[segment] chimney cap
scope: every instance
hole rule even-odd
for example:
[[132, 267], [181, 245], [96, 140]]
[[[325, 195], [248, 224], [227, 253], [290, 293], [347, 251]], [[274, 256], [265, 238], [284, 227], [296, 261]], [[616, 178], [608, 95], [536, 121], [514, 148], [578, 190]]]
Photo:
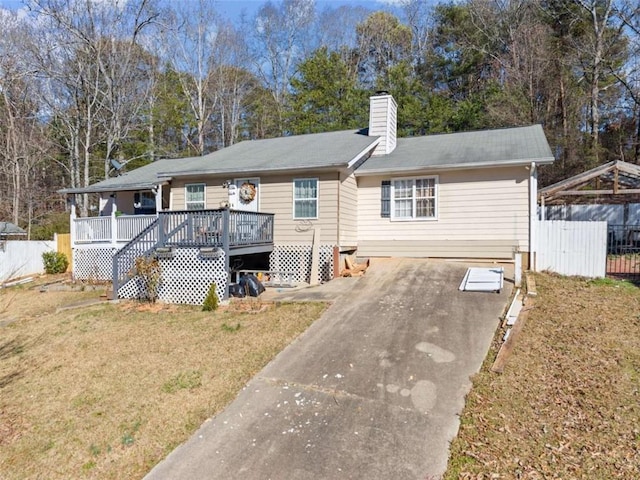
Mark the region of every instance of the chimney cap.
[[389, 92], [386, 90], [379, 90], [375, 92], [374, 96], [382, 96], [389, 95]]

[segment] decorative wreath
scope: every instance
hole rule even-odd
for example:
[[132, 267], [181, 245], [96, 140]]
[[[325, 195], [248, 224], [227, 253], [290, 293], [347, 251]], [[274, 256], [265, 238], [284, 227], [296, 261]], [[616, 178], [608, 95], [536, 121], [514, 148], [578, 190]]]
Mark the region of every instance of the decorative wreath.
[[256, 186], [249, 182], [245, 182], [240, 186], [239, 191], [239, 196], [241, 200], [245, 203], [250, 203], [255, 199], [256, 195]]

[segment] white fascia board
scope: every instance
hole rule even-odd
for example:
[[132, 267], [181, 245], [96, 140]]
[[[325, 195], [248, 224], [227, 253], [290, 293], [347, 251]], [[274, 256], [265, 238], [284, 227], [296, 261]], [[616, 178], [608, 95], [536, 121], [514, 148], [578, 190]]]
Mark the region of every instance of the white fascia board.
[[373, 176], [378, 176], [384, 174], [399, 174], [403, 175], [415, 172], [424, 173], [448, 170], [457, 170], [481, 168], [493, 168], [513, 166], [530, 166], [532, 162], [539, 164], [547, 164], [551, 163], [555, 160], [552, 156], [540, 159], [528, 159], [499, 162], [477, 162], [471, 163], [449, 164], [418, 166], [408, 168], [404, 167], [389, 167], [364, 171], [356, 170], [354, 174], [358, 177]]
[[377, 137], [373, 142], [366, 147], [360, 152], [351, 160], [347, 164], [347, 168], [350, 169], [359, 161], [366, 155], [374, 149], [381, 141], [383, 137]]

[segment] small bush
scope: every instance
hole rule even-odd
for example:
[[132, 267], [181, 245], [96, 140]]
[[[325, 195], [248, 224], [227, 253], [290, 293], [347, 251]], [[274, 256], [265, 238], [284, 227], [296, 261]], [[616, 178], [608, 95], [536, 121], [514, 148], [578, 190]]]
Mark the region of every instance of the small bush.
[[216, 284], [217, 283], [213, 282], [210, 287], [207, 295], [203, 303], [202, 311], [213, 311], [217, 310], [218, 306], [218, 297], [216, 291]]
[[133, 275], [139, 277], [142, 283], [142, 288], [139, 294], [139, 300], [145, 300], [154, 303], [158, 298], [158, 291], [162, 275], [160, 264], [157, 258], [149, 256], [136, 257], [134, 266], [132, 270]]
[[66, 271], [69, 264], [68, 260], [65, 254], [60, 252], [44, 252], [42, 256], [45, 272], [48, 274], [55, 274], [67, 272]]

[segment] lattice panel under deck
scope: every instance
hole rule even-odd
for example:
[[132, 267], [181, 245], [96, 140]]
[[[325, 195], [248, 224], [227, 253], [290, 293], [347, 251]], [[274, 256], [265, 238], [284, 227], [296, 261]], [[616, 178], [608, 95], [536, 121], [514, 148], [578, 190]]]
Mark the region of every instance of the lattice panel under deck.
[[98, 281], [112, 281], [112, 261], [115, 250], [112, 248], [92, 248], [82, 249], [76, 248], [73, 252], [73, 276], [75, 280]]
[[[160, 259], [161, 273], [161, 279], [158, 291], [159, 300], [168, 303], [174, 303], [198, 305], [202, 305], [212, 282], [216, 282], [216, 291], [219, 299], [222, 299], [227, 285], [227, 274], [225, 270], [224, 252], [217, 258], [202, 258], [199, 248], [179, 248], [174, 251], [174, 257]], [[118, 289], [119, 298], [141, 298], [143, 283], [140, 278], [133, 278]]]
[[[293, 272], [293, 281], [301, 283], [309, 283], [311, 271], [312, 251], [311, 245], [274, 245], [274, 248], [270, 255], [270, 270], [276, 271]], [[333, 245], [321, 245], [319, 248], [319, 270], [318, 281], [323, 282], [330, 281], [333, 277]]]

